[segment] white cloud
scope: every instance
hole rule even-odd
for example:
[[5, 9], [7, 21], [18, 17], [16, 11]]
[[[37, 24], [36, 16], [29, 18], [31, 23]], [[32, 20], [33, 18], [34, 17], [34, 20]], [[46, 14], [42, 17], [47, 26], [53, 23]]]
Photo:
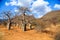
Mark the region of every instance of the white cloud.
[[6, 2], [5, 5], [8, 6], [9, 6], [9, 3]]
[[54, 8], [56, 8], [60, 9], [60, 4], [55, 4]]
[[44, 16], [42, 15], [40, 15], [39, 13], [34, 15], [35, 18], [40, 18]]
[[17, 8], [16, 10], [15, 8], [15, 12], [18, 12]]
[[[42, 17], [41, 15], [43, 15], [46, 14], [47, 12], [50, 12], [52, 9], [50, 8], [50, 6], [48, 6], [49, 3], [43, 0], [36, 0], [36, 1], [33, 1], [33, 0], [12, 0], [9, 3], [6, 3], [6, 5], [11, 5], [11, 6], [14, 6], [15, 5], [15, 6], [24, 6], [24, 7], [27, 7], [31, 9], [34, 16], [39, 18], [39, 17]], [[17, 10], [15, 9], [15, 12], [17, 12]], [[34, 3], [31, 5], [31, 3]], [[31, 7], [31, 8], [30, 7]]]
[[[12, 6], [15, 6], [13, 5], [18, 6], [30, 7], [31, 5], [30, 4], [34, 1], [30, 0], [10, 0], [10, 2], [8, 4]], [[6, 3], [7, 3], [7, 2], [6, 1]]]
[[47, 13], [51, 11], [53, 10], [49, 7], [51, 6], [46, 6], [45, 13]]
[[31, 9], [33, 10], [33, 13], [37, 14], [34, 16], [39, 15], [36, 17], [41, 17], [41, 15], [43, 15], [53, 10], [49, 7], [51, 6], [48, 6], [49, 3], [45, 1], [41, 0], [38, 0], [34, 2]]
[[49, 3], [42, 0], [38, 0], [34, 2], [32, 6], [35, 7], [41, 5], [45, 5], [49, 4]]
[[43, 15], [40, 15], [36, 18], [40, 18], [44, 16]]
[[10, 0], [10, 2], [6, 2], [5, 4], [7, 5], [11, 5], [12, 6], [17, 5], [17, 1], [15, 0]]

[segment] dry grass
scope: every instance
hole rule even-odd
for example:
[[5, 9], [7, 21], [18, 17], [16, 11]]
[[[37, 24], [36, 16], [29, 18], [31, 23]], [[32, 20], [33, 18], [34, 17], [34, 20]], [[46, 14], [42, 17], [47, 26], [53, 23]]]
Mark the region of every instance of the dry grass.
[[[4, 40], [54, 40], [55, 39], [55, 40], [60, 40], [60, 36], [59, 36], [60, 34], [56, 33], [56, 35], [54, 36], [49, 34], [52, 33], [52, 31], [57, 31], [57, 29], [54, 28], [55, 26], [53, 26], [53, 28], [50, 28], [48, 27], [49, 29], [46, 28], [46, 30], [50, 30], [50, 31], [44, 31], [44, 32], [38, 33], [35, 30], [28, 30], [26, 32], [23, 32], [20, 28], [17, 27], [13, 27], [13, 29], [9, 31], [9, 30], [8, 31], [6, 27], [0, 26], [0, 31], [1, 33], [0, 33], [1, 34], [0, 37], [1, 39], [0, 40], [3, 40], [4, 39]], [[5, 35], [4, 36], [2, 34], [4, 33]], [[56, 26], [59, 27], [59, 25]], [[53, 29], [53, 30], [52, 30]]]
[[54, 36], [55, 40], [60, 40], [60, 31], [58, 31], [55, 36], [55, 38]]
[[4, 40], [4, 35], [1, 31], [0, 34], [0, 40]]
[[49, 34], [41, 33], [36, 33], [36, 31], [34, 30], [28, 30], [25, 32], [23, 32], [20, 28], [16, 27], [15, 27], [11, 30], [10, 31], [8, 30], [6, 29], [8, 28], [2, 27], [0, 28], [0, 32], [1, 32], [5, 33], [4, 38], [7, 40], [52, 40], [54, 39], [50, 37]]

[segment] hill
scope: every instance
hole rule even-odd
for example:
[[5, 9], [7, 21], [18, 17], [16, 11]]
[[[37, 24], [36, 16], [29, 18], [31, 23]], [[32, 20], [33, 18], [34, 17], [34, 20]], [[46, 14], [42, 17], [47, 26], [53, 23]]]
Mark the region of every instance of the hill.
[[41, 18], [41, 20], [53, 22], [60, 23], [60, 10], [56, 10], [58, 11], [52, 11], [48, 13]]
[[41, 31], [47, 33], [51, 32], [52, 33], [53, 31], [54, 35], [58, 30], [59, 32], [60, 27], [59, 29], [60, 25], [60, 10], [56, 10], [58, 11], [52, 11], [48, 13], [41, 18], [37, 19], [35, 22], [40, 25], [36, 26], [36, 30], [39, 31]]

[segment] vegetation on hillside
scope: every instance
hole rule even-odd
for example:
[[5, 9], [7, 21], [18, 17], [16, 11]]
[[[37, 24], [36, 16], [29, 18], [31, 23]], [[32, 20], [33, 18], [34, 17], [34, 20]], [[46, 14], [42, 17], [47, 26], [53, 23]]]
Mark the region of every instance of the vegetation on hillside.
[[[36, 26], [36, 29], [37, 31], [41, 31], [46, 33], [47, 32], [48, 33], [48, 32], [51, 32], [52, 33], [52, 32], [55, 32], [58, 31], [57, 28], [59, 28], [58, 26], [56, 27], [56, 25], [60, 24], [60, 10], [57, 11], [52, 11], [43, 16], [42, 18], [38, 19], [35, 21], [37, 24], [40, 24]], [[51, 26], [53, 25], [54, 27]], [[53, 31], [54, 29], [55, 31]], [[41, 29], [43, 29], [41, 30]], [[52, 32], [51, 31], [52, 30]], [[51, 29], [50, 29], [51, 28]], [[53, 29], [53, 30], [52, 29]]]

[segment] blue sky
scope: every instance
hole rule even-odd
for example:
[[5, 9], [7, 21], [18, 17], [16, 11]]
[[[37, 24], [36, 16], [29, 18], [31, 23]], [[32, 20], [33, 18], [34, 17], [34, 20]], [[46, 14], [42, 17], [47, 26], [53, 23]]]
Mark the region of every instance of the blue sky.
[[[13, 12], [18, 12], [17, 7], [17, 6], [21, 6], [29, 8], [32, 12], [30, 14], [35, 16], [36, 18], [40, 18], [41, 17], [47, 13], [54, 10], [60, 10], [60, 0], [0, 0], [0, 13], [3, 11], [6, 11], [11, 10]], [[2, 14], [0, 14], [0, 15], [1, 15]]]

